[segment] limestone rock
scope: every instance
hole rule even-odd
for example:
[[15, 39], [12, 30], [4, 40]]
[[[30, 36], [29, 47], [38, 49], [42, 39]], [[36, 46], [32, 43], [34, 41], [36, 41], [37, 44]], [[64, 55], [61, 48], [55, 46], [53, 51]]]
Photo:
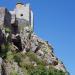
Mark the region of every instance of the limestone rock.
[[8, 63], [10, 62], [6, 63], [4, 62], [3, 66], [4, 68], [5, 75], [25, 75], [22, 71], [22, 70], [18, 65], [16, 62]]
[[[22, 46], [23, 51], [29, 51], [30, 49], [30, 41], [31, 33], [28, 27], [27, 27], [25, 28], [24, 28], [22, 32], [20, 34]], [[21, 36], [22, 36], [22, 37], [21, 38]]]

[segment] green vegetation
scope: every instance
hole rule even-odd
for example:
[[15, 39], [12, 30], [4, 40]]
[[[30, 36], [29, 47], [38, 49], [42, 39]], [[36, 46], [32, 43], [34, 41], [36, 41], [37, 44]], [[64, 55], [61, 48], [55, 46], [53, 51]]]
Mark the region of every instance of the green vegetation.
[[40, 66], [38, 67], [33, 70], [32, 71], [30, 74], [31, 75], [65, 75], [65, 73], [61, 71], [57, 70], [53, 68], [48, 69], [43, 66]]
[[13, 71], [9, 74], [12, 75], [18, 75], [18, 73], [14, 71]]
[[12, 51], [8, 51], [6, 57], [7, 61], [12, 62], [14, 57], [14, 53], [13, 55]]
[[43, 62], [44, 61], [37, 57], [37, 56], [34, 52], [30, 51], [25, 54], [31, 59], [29, 60], [31, 60], [36, 62], [38, 66], [39, 65], [43, 65], [44, 67], [45, 63]]
[[24, 71], [28, 70], [29, 71], [33, 69], [34, 68], [31, 62], [29, 57], [25, 54], [21, 53], [16, 53], [14, 57], [14, 61], [18, 63], [18, 64], [22, 69]]
[[10, 28], [6, 27], [5, 30], [6, 33], [10, 33], [11, 32]]
[[[3, 48], [6, 48], [6, 52], [2, 52], [6, 55], [3, 56], [5, 56], [5, 60], [8, 60], [6, 61], [12, 63], [13, 62], [17, 62], [19, 67], [21, 68], [25, 75], [67, 75], [63, 72], [58, 70], [53, 68], [53, 67], [50, 66], [49, 69], [47, 68], [45, 63], [43, 62], [44, 61], [37, 57], [37, 56], [34, 52], [30, 51], [25, 53], [13, 51], [12, 51], [11, 47], [12, 48], [11, 46], [13, 45], [9, 44], [4, 47], [3, 45]], [[17, 75], [19, 74], [14, 71], [14, 70], [9, 74], [12, 75]], [[36, 62], [36, 66], [34, 66], [32, 62], [34, 62], [32, 61]]]
[[4, 44], [2, 44], [1, 47], [0, 53], [0, 57], [5, 58], [7, 53], [10, 49], [10, 44], [8, 43]]
[[[19, 66], [23, 69], [24, 73], [25, 71], [29, 74], [27, 75], [65, 75], [65, 73], [56, 69], [55, 69], [52, 67], [51, 66], [48, 70], [45, 66], [45, 65], [42, 60], [37, 58], [36, 54], [30, 51], [31, 52], [24, 53], [26, 54], [18, 53], [14, 56], [15, 61], [18, 62]], [[37, 67], [34, 67], [32, 63], [30, 62], [35, 61], [37, 65]]]

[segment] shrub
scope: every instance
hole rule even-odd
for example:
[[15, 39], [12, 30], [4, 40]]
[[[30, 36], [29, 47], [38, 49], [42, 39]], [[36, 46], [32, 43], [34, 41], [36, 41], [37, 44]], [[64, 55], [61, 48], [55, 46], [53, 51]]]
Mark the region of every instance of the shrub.
[[42, 61], [44, 60], [39, 59], [35, 53], [31, 51], [29, 51], [29, 53], [28, 51], [26, 55], [30, 58], [31, 61], [34, 61], [38, 64], [36, 65], [40, 64], [38, 65], [44, 65], [46, 64]]
[[6, 33], [10, 33], [11, 32], [10, 28], [6, 27], [5, 30]]
[[32, 70], [30, 74], [31, 75], [65, 75], [65, 73], [56, 69], [53, 68], [49, 69], [45, 68], [47, 67], [42, 66], [38, 66], [38, 67]]
[[22, 60], [22, 55], [20, 53], [16, 53], [14, 57], [15, 62], [17, 62], [19, 64]]
[[2, 44], [1, 47], [0, 53], [0, 57], [5, 58], [7, 55], [7, 53], [10, 49], [10, 44], [8, 43], [4, 44]]
[[13, 60], [14, 54], [13, 55], [12, 51], [8, 51], [6, 57], [6, 59], [10, 62]]
[[10, 75], [18, 75], [18, 73], [14, 71], [10, 72]]
[[33, 67], [33, 66], [29, 58], [29, 57], [24, 54], [20, 53], [16, 53], [18, 54], [15, 54], [14, 59], [18, 64], [18, 65], [24, 69], [24, 68], [28, 70], [32, 69]]

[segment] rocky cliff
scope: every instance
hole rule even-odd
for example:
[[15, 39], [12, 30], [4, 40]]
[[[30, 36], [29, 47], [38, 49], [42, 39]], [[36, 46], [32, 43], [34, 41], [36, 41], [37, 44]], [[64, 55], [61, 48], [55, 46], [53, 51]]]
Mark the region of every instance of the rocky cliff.
[[[0, 20], [1, 21], [0, 24], [0, 75], [68, 75], [68, 74], [64, 65], [63, 62], [58, 59], [55, 55], [53, 51], [53, 49], [52, 45], [48, 44], [48, 41], [45, 41], [43, 40], [34, 33], [31, 29], [29, 25], [26, 26], [21, 28], [21, 27], [20, 25], [21, 31], [17, 30], [17, 31], [19, 31], [20, 32], [16, 32], [16, 28], [17, 29], [18, 29], [18, 24], [19, 26], [21, 22], [21, 26], [22, 24], [24, 25], [25, 20], [20, 20], [20, 23], [18, 21], [16, 17], [14, 23], [12, 24], [11, 25], [9, 20], [10, 20], [8, 16], [6, 17], [2, 16], [5, 18], [2, 20]], [[15, 33], [12, 32], [12, 25], [14, 25], [13, 28], [14, 26]], [[11, 26], [6, 26], [6, 24], [10, 25]], [[3, 8], [2, 10], [4, 10]], [[8, 12], [7, 14], [9, 14]]]
[[[0, 47], [0, 74], [3, 75], [28, 75], [26, 74], [27, 72], [27, 68], [28, 70], [31, 69], [35, 69], [33, 68], [40, 66], [38, 65], [42, 65], [44, 66], [48, 69], [51, 68], [51, 67], [56, 69], [65, 73], [67, 72], [65, 67], [63, 63], [56, 57], [53, 51], [53, 47], [52, 46], [48, 44], [48, 42], [43, 40], [40, 38], [35, 34], [30, 31], [31, 30], [27, 28], [23, 28], [25, 29], [19, 34], [14, 35], [12, 34], [10, 39], [9, 35], [8, 38], [6, 35], [8, 35], [6, 34], [10, 35], [9, 33], [11, 32], [9, 31], [4, 31], [6, 32], [5, 34], [1, 32], [0, 37], [2, 36], [2, 40], [0, 41], [4, 40], [3, 41], [5, 40], [5, 43], [1, 44]], [[26, 70], [23, 70], [24, 69]], [[13, 73], [15, 74], [12, 74]]]

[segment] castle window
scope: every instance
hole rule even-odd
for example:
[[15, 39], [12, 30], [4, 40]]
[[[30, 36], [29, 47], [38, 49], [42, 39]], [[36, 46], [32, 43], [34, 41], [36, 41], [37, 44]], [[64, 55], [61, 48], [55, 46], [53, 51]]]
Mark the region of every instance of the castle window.
[[20, 15], [23, 16], [23, 14]]

